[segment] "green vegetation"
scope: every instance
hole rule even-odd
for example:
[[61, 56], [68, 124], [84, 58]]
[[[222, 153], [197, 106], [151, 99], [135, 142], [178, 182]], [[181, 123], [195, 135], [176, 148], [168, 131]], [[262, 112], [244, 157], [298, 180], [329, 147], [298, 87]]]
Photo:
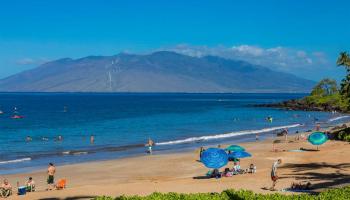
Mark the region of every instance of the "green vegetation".
[[338, 66], [344, 66], [346, 70], [346, 77], [342, 80], [341, 85], [340, 92], [346, 101], [348, 105], [348, 111], [350, 107], [349, 99], [350, 101], [350, 57], [348, 53], [346, 52], [341, 52], [338, 58], [337, 63]]
[[328, 78], [321, 80], [313, 89], [310, 95], [301, 100], [304, 103], [311, 107], [321, 107], [325, 109], [323, 110], [331, 110], [346, 111], [348, 107], [347, 101], [345, 100], [338, 90], [336, 81], [332, 79], [326, 79]]
[[345, 128], [334, 132], [332, 134], [334, 138], [332, 139], [338, 140], [350, 142], [350, 127], [347, 127], [349, 128]]
[[221, 193], [205, 193], [189, 194], [169, 193], [165, 194], [159, 193], [154, 193], [148, 196], [143, 197], [137, 196], [132, 196], [128, 197], [126, 196], [122, 196], [114, 198], [110, 197], [98, 197], [94, 200], [243, 200], [247, 199], [262, 200], [320, 200], [331, 200], [350, 199], [350, 187], [345, 187], [343, 188], [326, 190], [317, 195], [304, 194], [296, 195], [288, 195], [276, 193], [272, 194], [256, 194], [251, 191], [243, 190], [226, 190]]
[[346, 76], [342, 81], [339, 89], [335, 80], [326, 78], [320, 81], [313, 89], [310, 95], [302, 99], [288, 101], [276, 105], [282, 107], [299, 110], [310, 110], [327, 111], [331, 111], [350, 112], [350, 58], [349, 54], [345, 52], [341, 52], [336, 63], [339, 66], [344, 66], [346, 70]]

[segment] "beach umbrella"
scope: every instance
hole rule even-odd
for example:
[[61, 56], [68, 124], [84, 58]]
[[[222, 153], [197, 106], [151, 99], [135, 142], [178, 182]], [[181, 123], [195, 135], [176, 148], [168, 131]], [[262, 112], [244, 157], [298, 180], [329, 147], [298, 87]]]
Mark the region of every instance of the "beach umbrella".
[[247, 152], [243, 151], [236, 151], [238, 152], [233, 152], [229, 154], [228, 155], [229, 158], [242, 158], [251, 157], [251, 154]]
[[308, 140], [311, 144], [316, 145], [318, 150], [318, 146], [323, 144], [328, 140], [328, 136], [325, 133], [321, 132], [313, 132], [310, 136], [309, 134]]
[[321, 145], [327, 141], [328, 140], [328, 136], [325, 133], [321, 132], [316, 132], [312, 133], [310, 136], [309, 134], [308, 140], [311, 144], [316, 145]]
[[228, 147], [224, 150], [228, 151], [237, 152], [241, 151], [245, 151], [246, 150], [242, 147], [238, 145], [232, 145]]
[[209, 148], [203, 152], [201, 157], [201, 161], [206, 167], [211, 168], [217, 169], [222, 167], [225, 166], [228, 162], [228, 156], [226, 152], [222, 149], [216, 148]]

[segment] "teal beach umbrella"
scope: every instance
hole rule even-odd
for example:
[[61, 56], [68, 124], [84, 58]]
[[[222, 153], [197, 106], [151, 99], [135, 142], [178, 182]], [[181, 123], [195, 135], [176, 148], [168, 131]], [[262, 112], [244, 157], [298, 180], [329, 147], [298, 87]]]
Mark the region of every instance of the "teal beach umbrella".
[[313, 132], [310, 136], [309, 134], [308, 141], [313, 145], [317, 145], [317, 150], [318, 148], [318, 146], [323, 144], [328, 140], [328, 136], [325, 133], [321, 132]]
[[238, 145], [232, 145], [228, 147], [224, 150], [228, 151], [237, 152], [244, 151], [246, 150], [242, 147]]
[[235, 152], [228, 154], [228, 157], [231, 158], [242, 158], [251, 157], [251, 154], [247, 152], [243, 151], [239, 151]]
[[226, 152], [222, 149], [216, 148], [209, 148], [202, 153], [201, 157], [201, 161], [207, 168], [211, 168], [218, 169], [224, 166], [228, 163], [228, 156]]

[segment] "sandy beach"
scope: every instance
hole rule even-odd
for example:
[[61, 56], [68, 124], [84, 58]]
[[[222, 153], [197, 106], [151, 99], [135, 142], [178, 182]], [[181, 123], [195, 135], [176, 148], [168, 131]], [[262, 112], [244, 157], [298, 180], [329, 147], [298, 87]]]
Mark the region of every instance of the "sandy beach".
[[[23, 182], [31, 175], [37, 184], [37, 191], [23, 196], [14, 195], [9, 199], [43, 199], [50, 198], [64, 199], [70, 197], [84, 197], [88, 199], [100, 195], [116, 196], [123, 195], [145, 195], [155, 192], [174, 192], [185, 193], [208, 192], [220, 192], [226, 189], [246, 189], [261, 193], [271, 192], [261, 188], [271, 186], [270, 173], [272, 163], [280, 157], [284, 162], [279, 169], [280, 180], [277, 185], [277, 189], [288, 188], [293, 181], [310, 181], [314, 187], [321, 189], [339, 186], [350, 182], [350, 159], [344, 155], [350, 151], [350, 143], [335, 141], [329, 141], [320, 147], [320, 151], [310, 151], [298, 152], [288, 151], [302, 148], [311, 149], [317, 149], [306, 141], [296, 141], [292, 135], [287, 142], [280, 138], [283, 142], [275, 145], [279, 152], [272, 152], [272, 139], [269, 140], [239, 144], [254, 156], [241, 160], [241, 168], [248, 168], [252, 162], [257, 166], [257, 173], [239, 175], [218, 179], [201, 179], [201, 176], [205, 175], [208, 170], [198, 160], [198, 151], [180, 153], [145, 156], [106, 161], [94, 162], [62, 166], [57, 166], [56, 180], [60, 178], [66, 178], [68, 182], [68, 188], [58, 191], [46, 191], [46, 169], [30, 173], [0, 176], [8, 178], [14, 187], [17, 181]], [[233, 163], [231, 161], [227, 166], [232, 167]]]

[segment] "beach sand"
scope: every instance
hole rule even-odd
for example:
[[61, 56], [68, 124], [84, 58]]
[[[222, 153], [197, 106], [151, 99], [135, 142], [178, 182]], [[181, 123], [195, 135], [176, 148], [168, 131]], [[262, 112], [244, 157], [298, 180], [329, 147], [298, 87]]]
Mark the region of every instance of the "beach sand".
[[[14, 195], [9, 199], [63, 199], [69, 197], [84, 197], [89, 198], [100, 195], [106, 195], [115, 197], [121, 195], [145, 195], [155, 192], [173, 192], [186, 193], [209, 192], [220, 192], [226, 189], [246, 189], [261, 193], [269, 193], [270, 191], [261, 188], [271, 186], [270, 173], [272, 164], [276, 159], [280, 158], [284, 161], [278, 171], [280, 178], [276, 188], [281, 189], [289, 187], [292, 181], [310, 181], [316, 188], [328, 188], [350, 183], [350, 159], [348, 155], [350, 151], [350, 144], [346, 142], [334, 141], [329, 141], [320, 147], [320, 151], [291, 152], [287, 150], [299, 149], [301, 147], [308, 149], [317, 149], [306, 141], [294, 141], [293, 135], [288, 142], [276, 143], [277, 152], [272, 152], [272, 140], [239, 144], [254, 156], [241, 160], [241, 168], [248, 168], [252, 162], [257, 166], [257, 174], [251, 174], [237, 175], [232, 177], [217, 179], [197, 179], [193, 177], [202, 177], [208, 170], [198, 160], [198, 151], [171, 154], [151, 155], [107, 161], [93, 162], [62, 166], [57, 166], [56, 180], [65, 177], [68, 181], [68, 188], [58, 191], [46, 191], [46, 169], [30, 173], [1, 176], [1, 178], [8, 178], [13, 185], [18, 181], [23, 182], [31, 175], [37, 183], [37, 191], [23, 196]], [[234, 163], [230, 162], [229, 167]]]

